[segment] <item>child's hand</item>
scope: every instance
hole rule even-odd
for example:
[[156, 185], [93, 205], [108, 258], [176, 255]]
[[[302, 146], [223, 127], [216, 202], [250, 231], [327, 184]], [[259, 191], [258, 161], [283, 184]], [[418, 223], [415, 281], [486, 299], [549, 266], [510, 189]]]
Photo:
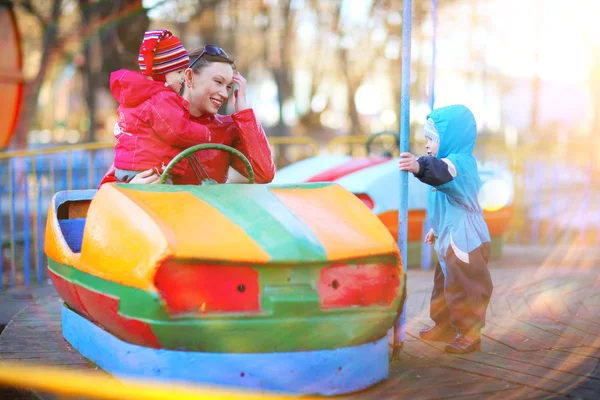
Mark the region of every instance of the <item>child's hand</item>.
[[155, 170], [154, 169], [151, 169], [141, 172], [134, 177], [129, 183], [142, 184], [155, 184], [159, 183], [160, 179], [160, 175], [156, 174]]
[[433, 228], [431, 228], [427, 234], [426, 234], [424, 242], [433, 245], [435, 244], [435, 237]]
[[401, 153], [400, 156], [401, 158], [399, 162], [399, 169], [403, 171], [407, 171], [414, 174], [418, 174], [420, 170], [420, 166], [416, 159], [414, 155], [410, 153]]

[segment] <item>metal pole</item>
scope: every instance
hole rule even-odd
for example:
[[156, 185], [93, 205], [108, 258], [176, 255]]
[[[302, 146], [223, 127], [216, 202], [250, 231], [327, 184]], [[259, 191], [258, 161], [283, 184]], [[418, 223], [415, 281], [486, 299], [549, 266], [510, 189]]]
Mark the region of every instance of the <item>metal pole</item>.
[[437, 35], [437, 14], [438, 0], [432, 0], [432, 22], [433, 26], [432, 41], [432, 52], [431, 56], [432, 58], [430, 72], [430, 91], [429, 106], [432, 111], [434, 107], [435, 97], [435, 88], [436, 66], [436, 57]]
[[[433, 26], [431, 63], [429, 85], [429, 107], [431, 111], [434, 109], [435, 97], [435, 87], [436, 65], [437, 26], [437, 12], [438, 0], [432, 0], [432, 24]], [[424, 241], [426, 235], [430, 228], [428, 217], [427, 218], [427, 211], [423, 223], [421, 255], [421, 269], [427, 270], [431, 269], [431, 262], [432, 254], [431, 247], [425, 244]]]
[[[409, 152], [410, 122], [410, 87], [411, 65], [411, 39], [412, 17], [412, 0], [403, 0], [403, 7], [402, 30], [402, 71], [401, 90], [400, 113], [400, 127], [399, 140], [401, 152]], [[398, 216], [399, 222], [398, 227], [398, 245], [402, 259], [402, 264], [405, 275], [407, 271], [407, 235], [408, 201], [408, 172], [404, 171], [400, 171], [400, 204]], [[404, 302], [403, 308], [400, 316], [396, 322], [394, 331], [393, 354], [393, 358], [397, 358], [405, 338], [406, 308], [406, 302]]]

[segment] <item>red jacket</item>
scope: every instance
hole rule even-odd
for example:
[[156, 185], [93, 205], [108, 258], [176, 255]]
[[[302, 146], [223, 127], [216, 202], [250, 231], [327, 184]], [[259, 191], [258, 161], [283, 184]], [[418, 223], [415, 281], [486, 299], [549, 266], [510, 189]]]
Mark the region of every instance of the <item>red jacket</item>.
[[[148, 80], [143, 74], [126, 70], [119, 70], [110, 75], [110, 88], [113, 96], [120, 104], [117, 111], [119, 117], [115, 130], [116, 141], [114, 167], [121, 169], [142, 171], [155, 167], [159, 172], [168, 164], [170, 160], [184, 149], [197, 144], [210, 141], [210, 133], [206, 126], [191, 121], [188, 102], [161, 82]], [[172, 177], [184, 175], [187, 168], [187, 159], [173, 169]]]
[[[263, 129], [257, 120], [252, 109], [246, 109], [228, 116], [218, 115], [203, 117], [194, 117], [190, 119], [207, 127], [211, 133], [210, 143], [219, 143], [234, 147], [245, 155], [249, 160], [254, 170], [256, 183], [268, 183], [273, 180], [275, 173], [275, 168], [272, 157], [270, 147]], [[196, 153], [196, 157], [201, 163], [207, 174], [213, 179], [220, 183], [227, 182], [228, 170], [230, 165], [243, 175], [247, 176], [244, 165], [236, 158], [228, 153], [217, 150], [206, 150]], [[172, 177], [174, 184], [199, 184], [192, 167], [188, 167], [184, 175]], [[117, 181], [114, 175], [114, 166], [112, 166], [100, 184]]]

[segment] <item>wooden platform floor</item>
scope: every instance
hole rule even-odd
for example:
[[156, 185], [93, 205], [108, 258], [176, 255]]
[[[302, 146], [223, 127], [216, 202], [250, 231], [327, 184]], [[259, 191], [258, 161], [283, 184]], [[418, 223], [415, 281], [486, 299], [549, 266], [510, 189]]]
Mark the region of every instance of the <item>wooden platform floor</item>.
[[[395, 399], [399, 398], [442, 399], [460, 398], [511, 399], [564, 398], [600, 399], [600, 266], [570, 267], [555, 267], [543, 264], [521, 268], [496, 262], [490, 266], [495, 288], [488, 314], [488, 324], [485, 328], [481, 352], [460, 356], [443, 353], [443, 344], [418, 340], [418, 330], [430, 323], [428, 316], [429, 297], [432, 284], [432, 272], [409, 270], [407, 314], [408, 318], [407, 335], [401, 360], [392, 362], [388, 380], [365, 391], [342, 397], [356, 399]], [[91, 370], [95, 369], [62, 339], [60, 321], [60, 299], [55, 293], [22, 310], [7, 326], [0, 338], [0, 359], [5, 359]]]

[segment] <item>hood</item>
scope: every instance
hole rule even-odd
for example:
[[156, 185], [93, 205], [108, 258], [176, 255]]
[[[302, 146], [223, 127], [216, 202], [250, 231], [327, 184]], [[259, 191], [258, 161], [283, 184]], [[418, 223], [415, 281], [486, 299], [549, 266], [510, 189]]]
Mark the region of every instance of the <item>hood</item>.
[[171, 89], [165, 87], [163, 83], [150, 80], [141, 73], [123, 69], [111, 73], [110, 78], [110, 89], [113, 96], [117, 102], [126, 107], [134, 107], [140, 104], [157, 93]]
[[466, 106], [460, 105], [452, 105], [434, 110], [427, 116], [434, 121], [440, 137], [440, 147], [437, 156], [439, 158], [445, 158], [452, 154], [467, 154], [472, 155], [475, 145], [477, 134], [476, 122], [472, 113]]

